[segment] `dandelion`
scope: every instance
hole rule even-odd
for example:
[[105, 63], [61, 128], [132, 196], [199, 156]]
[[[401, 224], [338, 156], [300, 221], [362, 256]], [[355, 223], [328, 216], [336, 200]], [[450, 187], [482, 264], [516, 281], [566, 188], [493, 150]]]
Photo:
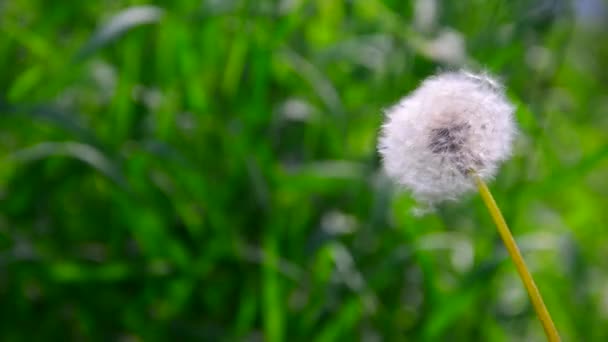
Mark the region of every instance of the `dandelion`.
[[378, 149], [383, 159], [384, 168], [389, 177], [412, 193], [417, 200], [430, 206], [445, 200], [453, 200], [477, 187], [498, 229], [500, 235], [516, 267], [549, 340], [560, 341], [559, 336], [539, 292], [503, 217], [485, 182], [494, 177], [500, 164], [510, 157], [512, 144], [516, 131], [513, 114], [514, 108], [507, 99], [501, 84], [486, 74], [477, 74], [461, 71], [441, 73], [426, 80], [415, 90], [386, 111], [386, 121], [382, 128]]
[[475, 188], [475, 183], [467, 173], [473, 169], [483, 180], [489, 180], [494, 176], [500, 163], [510, 157], [512, 141], [516, 130], [513, 118], [513, 107], [507, 100], [499, 83], [485, 75], [476, 75], [465, 72], [448, 72], [428, 79], [410, 95], [405, 97], [397, 104], [386, 111], [386, 118], [379, 144], [379, 150], [383, 158], [385, 170], [390, 177], [410, 191], [420, 202], [432, 204], [445, 200], [455, 200], [462, 194]]

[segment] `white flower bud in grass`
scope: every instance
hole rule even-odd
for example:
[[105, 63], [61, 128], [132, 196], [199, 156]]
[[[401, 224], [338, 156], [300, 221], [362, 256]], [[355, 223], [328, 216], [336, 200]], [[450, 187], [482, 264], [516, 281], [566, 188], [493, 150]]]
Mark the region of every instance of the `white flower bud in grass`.
[[516, 130], [513, 115], [514, 108], [505, 97], [502, 87], [497, 81], [484, 74], [479, 75], [461, 71], [444, 73], [428, 78], [415, 90], [386, 111], [386, 118], [379, 141], [379, 151], [383, 158], [384, 168], [387, 174], [399, 184], [410, 190], [417, 200], [431, 204], [446, 200], [456, 199], [460, 195], [476, 188], [475, 183], [468, 173], [475, 171], [483, 180], [489, 180], [494, 176], [500, 163], [510, 156], [512, 143]]

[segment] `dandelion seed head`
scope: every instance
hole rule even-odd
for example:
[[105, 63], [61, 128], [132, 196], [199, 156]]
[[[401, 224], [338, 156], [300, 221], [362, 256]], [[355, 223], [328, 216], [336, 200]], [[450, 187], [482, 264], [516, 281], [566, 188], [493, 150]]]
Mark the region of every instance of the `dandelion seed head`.
[[443, 73], [429, 78], [409, 95], [401, 99], [397, 104], [385, 111], [386, 117], [379, 140], [378, 148], [383, 160], [384, 168], [389, 177], [412, 192], [417, 200], [431, 205], [440, 201], [456, 199], [462, 194], [473, 189], [475, 185], [468, 173], [474, 170], [483, 180], [490, 180], [495, 174], [500, 164], [510, 156], [512, 144], [516, 129], [513, 117], [514, 108], [508, 101], [500, 83], [485, 74], [475, 74], [464, 71]]

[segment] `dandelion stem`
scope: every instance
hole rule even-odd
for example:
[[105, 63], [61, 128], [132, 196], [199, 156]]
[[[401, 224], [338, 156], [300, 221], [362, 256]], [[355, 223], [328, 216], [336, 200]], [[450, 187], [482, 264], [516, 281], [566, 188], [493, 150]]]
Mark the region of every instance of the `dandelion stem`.
[[542, 324], [548, 339], [551, 342], [559, 342], [560, 338], [555, 326], [547, 309], [543, 301], [540, 293], [528, 269], [513, 237], [502, 214], [485, 182], [473, 171], [471, 174], [477, 184], [480, 194], [494, 221], [505, 246], [513, 261], [528, 293], [537, 315]]

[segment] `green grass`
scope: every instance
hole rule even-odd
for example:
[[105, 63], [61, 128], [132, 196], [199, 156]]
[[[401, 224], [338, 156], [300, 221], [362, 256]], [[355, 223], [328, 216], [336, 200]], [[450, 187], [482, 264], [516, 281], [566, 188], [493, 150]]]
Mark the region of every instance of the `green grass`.
[[[553, 9], [525, 1], [443, 1], [434, 24], [423, 30], [411, 2], [394, 0], [238, 1], [155, 1], [144, 6], [143, 1], [70, 1], [17, 0], [0, 2], [0, 341], [67, 340], [341, 341], [345, 340], [464, 341], [543, 340], [543, 331], [478, 195], [440, 206], [436, 213], [417, 218], [410, 211], [416, 205], [407, 193], [398, 192], [381, 174], [375, 146], [383, 111], [436, 70], [464, 66], [486, 69], [502, 78], [517, 109], [520, 130], [514, 154], [491, 187], [519, 244], [564, 341], [602, 341], [608, 339], [608, 259], [606, 255], [608, 211], [608, 117], [605, 26], [592, 26], [577, 18], [567, 1]], [[428, 51], [428, 43], [447, 27], [462, 36], [466, 53], [459, 61], [439, 60]]]

